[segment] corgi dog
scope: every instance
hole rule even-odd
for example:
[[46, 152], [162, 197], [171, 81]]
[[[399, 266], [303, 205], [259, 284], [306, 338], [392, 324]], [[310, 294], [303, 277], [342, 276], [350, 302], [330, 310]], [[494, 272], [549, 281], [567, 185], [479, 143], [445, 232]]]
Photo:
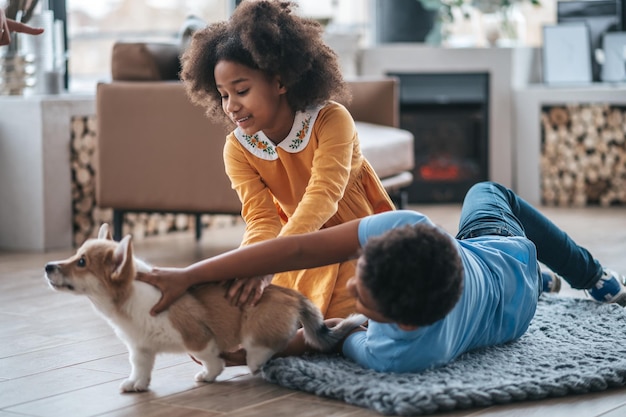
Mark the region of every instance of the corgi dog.
[[311, 301], [297, 291], [273, 285], [267, 286], [258, 305], [240, 308], [232, 305], [226, 298], [227, 287], [218, 282], [192, 288], [164, 312], [156, 316], [150, 316], [151, 307], [162, 297], [160, 291], [151, 285], [134, 279], [138, 271], [149, 272], [152, 267], [134, 256], [131, 236], [127, 235], [119, 243], [113, 240], [107, 224], [102, 224], [97, 238], [88, 240], [68, 259], [45, 264], [45, 275], [50, 286], [54, 289], [88, 297], [97, 311], [105, 318], [128, 348], [131, 366], [130, 376], [119, 386], [122, 392], [140, 392], [148, 389], [156, 355], [160, 353], [188, 353], [202, 365], [202, 370], [194, 376], [196, 381], [212, 382], [223, 371], [225, 364], [219, 353], [236, 350], [240, 346], [245, 349], [247, 366], [254, 373], [276, 353], [282, 351], [302, 324], [306, 342], [320, 351], [329, 351], [352, 330], [365, 322], [366, 318], [359, 314], [352, 315], [333, 328], [327, 327], [319, 310]]

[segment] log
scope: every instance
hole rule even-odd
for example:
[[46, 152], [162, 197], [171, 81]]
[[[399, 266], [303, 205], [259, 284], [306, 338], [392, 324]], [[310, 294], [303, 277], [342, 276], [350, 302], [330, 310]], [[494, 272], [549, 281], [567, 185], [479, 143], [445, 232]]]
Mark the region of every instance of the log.
[[542, 136], [542, 145], [539, 166], [541, 173], [541, 196], [543, 204], [563, 206], [567, 205], [581, 207], [590, 204], [598, 204], [605, 206], [625, 203], [626, 189], [626, 107], [611, 106], [603, 104], [557, 106], [543, 109], [541, 114]]

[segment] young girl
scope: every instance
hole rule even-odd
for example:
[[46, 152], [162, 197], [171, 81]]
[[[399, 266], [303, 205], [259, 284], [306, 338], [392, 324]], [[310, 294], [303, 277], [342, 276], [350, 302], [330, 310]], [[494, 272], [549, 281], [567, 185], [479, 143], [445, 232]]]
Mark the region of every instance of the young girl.
[[[195, 34], [189, 48], [183, 56], [182, 78], [189, 96], [194, 103], [206, 106], [208, 117], [225, 119], [237, 126], [227, 137], [223, 153], [227, 174], [242, 203], [242, 215], [246, 224], [242, 246], [277, 237], [311, 232], [372, 214], [395, 209], [393, 203], [370, 165], [361, 153], [353, 119], [345, 107], [333, 100], [347, 99], [349, 95], [341, 74], [336, 54], [323, 42], [321, 25], [293, 13], [294, 3], [279, 1], [244, 1], [236, 9], [229, 21], [213, 24]], [[343, 317], [354, 311], [354, 300], [346, 293], [345, 284], [355, 271], [354, 260], [324, 267], [234, 281], [228, 294], [236, 303], [257, 302], [268, 282], [296, 289], [311, 299], [327, 317]]]

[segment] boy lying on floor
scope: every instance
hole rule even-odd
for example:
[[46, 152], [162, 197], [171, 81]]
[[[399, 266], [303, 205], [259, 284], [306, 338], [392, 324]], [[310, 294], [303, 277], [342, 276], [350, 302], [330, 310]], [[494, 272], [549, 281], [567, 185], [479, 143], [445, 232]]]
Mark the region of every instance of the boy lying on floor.
[[[448, 363], [463, 353], [481, 347], [506, 343], [522, 336], [532, 320], [540, 293], [558, 289], [561, 275], [573, 288], [586, 290], [596, 301], [626, 305], [625, 277], [603, 266], [541, 213], [504, 186], [490, 181], [474, 185], [469, 191], [462, 206], [458, 235], [454, 238], [418, 212], [402, 210], [378, 214], [312, 233], [279, 238], [234, 250], [181, 269], [158, 269], [139, 278], [160, 288], [163, 296], [151, 313], [158, 314], [190, 287], [207, 282], [246, 278], [288, 270], [310, 268], [339, 262], [358, 257], [356, 276], [347, 284], [356, 301], [356, 311], [370, 317], [369, 325], [348, 335], [340, 348], [344, 355], [365, 367], [380, 371], [415, 372]], [[241, 304], [258, 302], [264, 288], [257, 286], [250, 291], [229, 292], [232, 301]], [[308, 350], [299, 333], [281, 355], [301, 354]], [[224, 355], [233, 364], [239, 362], [240, 354]], [[540, 272], [539, 261], [555, 272]]]

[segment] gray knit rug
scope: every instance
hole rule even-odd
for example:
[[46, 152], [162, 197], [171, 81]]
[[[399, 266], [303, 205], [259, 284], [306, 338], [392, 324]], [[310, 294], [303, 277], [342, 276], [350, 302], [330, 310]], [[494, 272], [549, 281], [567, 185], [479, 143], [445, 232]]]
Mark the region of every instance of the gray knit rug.
[[525, 335], [516, 342], [466, 353], [455, 361], [441, 368], [410, 374], [388, 374], [365, 370], [354, 363], [337, 355], [316, 355], [274, 359], [264, 366], [262, 373], [265, 380], [286, 387], [344, 401], [350, 404], [373, 409], [382, 414], [407, 415], [421, 415], [453, 410], [601, 391], [608, 388], [626, 385], [626, 310], [616, 305], [606, 305], [587, 300], [544, 295], [540, 300], [536, 315]]

